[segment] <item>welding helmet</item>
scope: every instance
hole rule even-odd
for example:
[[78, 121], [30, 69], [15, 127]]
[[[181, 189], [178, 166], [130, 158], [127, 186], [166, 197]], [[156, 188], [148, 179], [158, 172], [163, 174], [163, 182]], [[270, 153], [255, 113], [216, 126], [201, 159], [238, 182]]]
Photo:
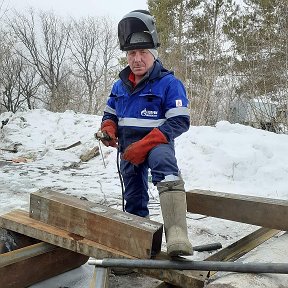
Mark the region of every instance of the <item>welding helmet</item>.
[[145, 10], [134, 10], [123, 17], [120, 21], [118, 25], [118, 37], [120, 45], [120, 50], [125, 51], [136, 49], [155, 49], [161, 45], [158, 41], [158, 37], [155, 24], [155, 20], [149, 12]]

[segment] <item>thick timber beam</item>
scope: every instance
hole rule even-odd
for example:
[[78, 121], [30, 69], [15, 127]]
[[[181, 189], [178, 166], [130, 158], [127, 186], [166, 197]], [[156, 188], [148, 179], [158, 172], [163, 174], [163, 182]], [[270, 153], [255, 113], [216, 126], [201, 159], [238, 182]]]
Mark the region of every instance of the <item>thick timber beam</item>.
[[94, 241], [90, 240], [78, 235], [74, 234], [64, 230], [33, 219], [29, 217], [29, 213], [23, 210], [16, 209], [9, 212], [5, 214], [0, 216], [0, 227], [37, 239], [75, 252], [89, 256], [97, 258], [111, 257], [112, 256], [118, 255], [118, 257], [133, 258], [129, 255], [112, 248], [105, 246]]
[[49, 189], [43, 189], [30, 194], [30, 217], [34, 219], [59, 228], [106, 246], [138, 258], [151, 258], [152, 250], [156, 253], [161, 252], [163, 225], [160, 223], [101, 205], [89, 201], [81, 200], [75, 197], [66, 195]]
[[193, 213], [194, 213], [240, 222], [264, 227], [287, 231], [288, 229], [288, 221], [283, 221], [283, 219], [288, 219], [288, 201], [282, 200], [259, 197], [218, 192], [203, 190], [194, 190], [186, 192], [187, 204], [187, 211]]

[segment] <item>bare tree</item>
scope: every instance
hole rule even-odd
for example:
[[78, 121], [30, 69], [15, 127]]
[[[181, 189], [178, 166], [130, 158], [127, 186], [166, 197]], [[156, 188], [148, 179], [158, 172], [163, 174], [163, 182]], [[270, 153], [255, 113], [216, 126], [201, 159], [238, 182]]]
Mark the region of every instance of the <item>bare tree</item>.
[[80, 21], [73, 20], [73, 27], [71, 36], [72, 41], [71, 42], [70, 48], [72, 56], [72, 61], [76, 68], [73, 73], [76, 77], [80, 78], [84, 82], [86, 87], [86, 91], [88, 99], [87, 113], [92, 113], [93, 109], [93, 101], [98, 88], [99, 82], [102, 75], [100, 64], [100, 53], [98, 48], [99, 44], [100, 32], [98, 22], [95, 18], [89, 18], [78, 20]]
[[[64, 66], [67, 47], [70, 35], [70, 26], [64, 23], [52, 13], [42, 12], [39, 13], [38, 18], [36, 18], [33, 10], [31, 9], [28, 16], [15, 12], [15, 17], [10, 22], [10, 26], [13, 30], [16, 36], [23, 46], [18, 48], [18, 53], [31, 64], [34, 65], [44, 84], [50, 93], [48, 101], [50, 107], [47, 107], [53, 111], [59, 111], [63, 110], [69, 101], [69, 98], [63, 98], [61, 94], [61, 87], [67, 74], [67, 70], [63, 69]], [[40, 23], [40, 27], [37, 31], [37, 23]]]
[[108, 92], [108, 88], [111, 84], [111, 71], [115, 65], [117, 46], [117, 41], [116, 36], [113, 30], [111, 22], [103, 18], [89, 18], [80, 19], [79, 21], [73, 20], [73, 26], [71, 38], [72, 39], [70, 47], [73, 63], [75, 67], [73, 74], [84, 82], [86, 88], [82, 96], [85, 97], [87, 94], [88, 100], [86, 113], [97, 113], [103, 104], [103, 97], [100, 96]]
[[100, 55], [102, 55], [102, 65], [103, 77], [101, 83], [98, 100], [94, 108], [94, 113], [99, 112], [103, 107], [106, 102], [108, 92], [111, 88], [112, 83], [118, 75], [117, 74], [118, 63], [119, 51], [117, 36], [115, 32], [113, 32], [117, 30], [113, 26], [111, 21], [107, 18], [103, 18], [101, 22], [102, 31], [101, 35], [102, 35], [100, 42], [99, 48], [101, 52]]
[[38, 100], [42, 102], [42, 99], [37, 96], [41, 82], [36, 70], [36, 68], [28, 63], [23, 59], [24, 62], [22, 66], [23, 69], [19, 75], [19, 88], [21, 89], [21, 93], [25, 100], [26, 100], [27, 108], [31, 110], [35, 108], [34, 101]]
[[1, 105], [8, 111], [10, 111], [14, 113], [18, 110], [25, 100], [22, 96], [20, 87], [20, 74], [23, 68], [23, 64], [22, 59], [15, 54], [6, 53], [2, 58], [0, 69], [2, 89], [2, 101]]

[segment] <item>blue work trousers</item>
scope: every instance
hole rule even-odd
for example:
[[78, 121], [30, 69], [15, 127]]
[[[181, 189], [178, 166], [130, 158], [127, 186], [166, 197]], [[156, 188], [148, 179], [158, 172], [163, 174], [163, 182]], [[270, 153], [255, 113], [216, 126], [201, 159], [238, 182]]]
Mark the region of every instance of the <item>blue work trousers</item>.
[[175, 154], [174, 143], [170, 144], [161, 144], [153, 148], [149, 153], [144, 163], [136, 166], [127, 161], [121, 159], [120, 167], [125, 189], [124, 193], [125, 205], [125, 211], [138, 216], [145, 217], [149, 215], [148, 204], [149, 199], [148, 188], [148, 170], [150, 167], [152, 178], [152, 183], [155, 185], [164, 179], [168, 175], [172, 175], [179, 176], [179, 171]]

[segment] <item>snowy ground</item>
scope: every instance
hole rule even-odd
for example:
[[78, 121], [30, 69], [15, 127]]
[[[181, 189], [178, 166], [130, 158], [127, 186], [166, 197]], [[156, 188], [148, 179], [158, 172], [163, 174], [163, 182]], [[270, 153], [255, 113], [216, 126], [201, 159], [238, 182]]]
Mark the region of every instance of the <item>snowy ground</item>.
[[[5, 213], [15, 208], [28, 208], [29, 194], [45, 187], [53, 187], [64, 193], [79, 197], [84, 196], [89, 200], [115, 208], [121, 209], [121, 187], [117, 172], [116, 161], [116, 150], [102, 146], [105, 164], [100, 156], [84, 163], [79, 160], [80, 155], [100, 144], [93, 138], [100, 125], [101, 116], [79, 114], [69, 111], [62, 113], [54, 113], [44, 110], [33, 111], [13, 114], [4, 113], [0, 115], [0, 121], [9, 118], [9, 122], [0, 131], [0, 149], [10, 149], [17, 143], [18, 153], [12, 153], [0, 150], [0, 213]], [[186, 190], [201, 189], [281, 199], [288, 199], [288, 135], [279, 135], [245, 126], [221, 121], [214, 127], [191, 127], [189, 131], [176, 139], [176, 152], [179, 166], [185, 181]], [[255, 230], [257, 227], [249, 225], [187, 213], [189, 237], [194, 246], [214, 242], [221, 242], [224, 247]], [[37, 284], [32, 287], [87, 287], [92, 275], [92, 268], [87, 264], [73, 272], [57, 277], [57, 286], [53, 285], [53, 279]], [[158, 194], [155, 188], [150, 183], [150, 215], [152, 220], [162, 222]], [[81, 145], [65, 151], [60, 151], [55, 149], [70, 145], [81, 140]], [[193, 259], [202, 259], [209, 256], [205, 253], [195, 253]], [[163, 249], [165, 249], [165, 242], [163, 238]]]

